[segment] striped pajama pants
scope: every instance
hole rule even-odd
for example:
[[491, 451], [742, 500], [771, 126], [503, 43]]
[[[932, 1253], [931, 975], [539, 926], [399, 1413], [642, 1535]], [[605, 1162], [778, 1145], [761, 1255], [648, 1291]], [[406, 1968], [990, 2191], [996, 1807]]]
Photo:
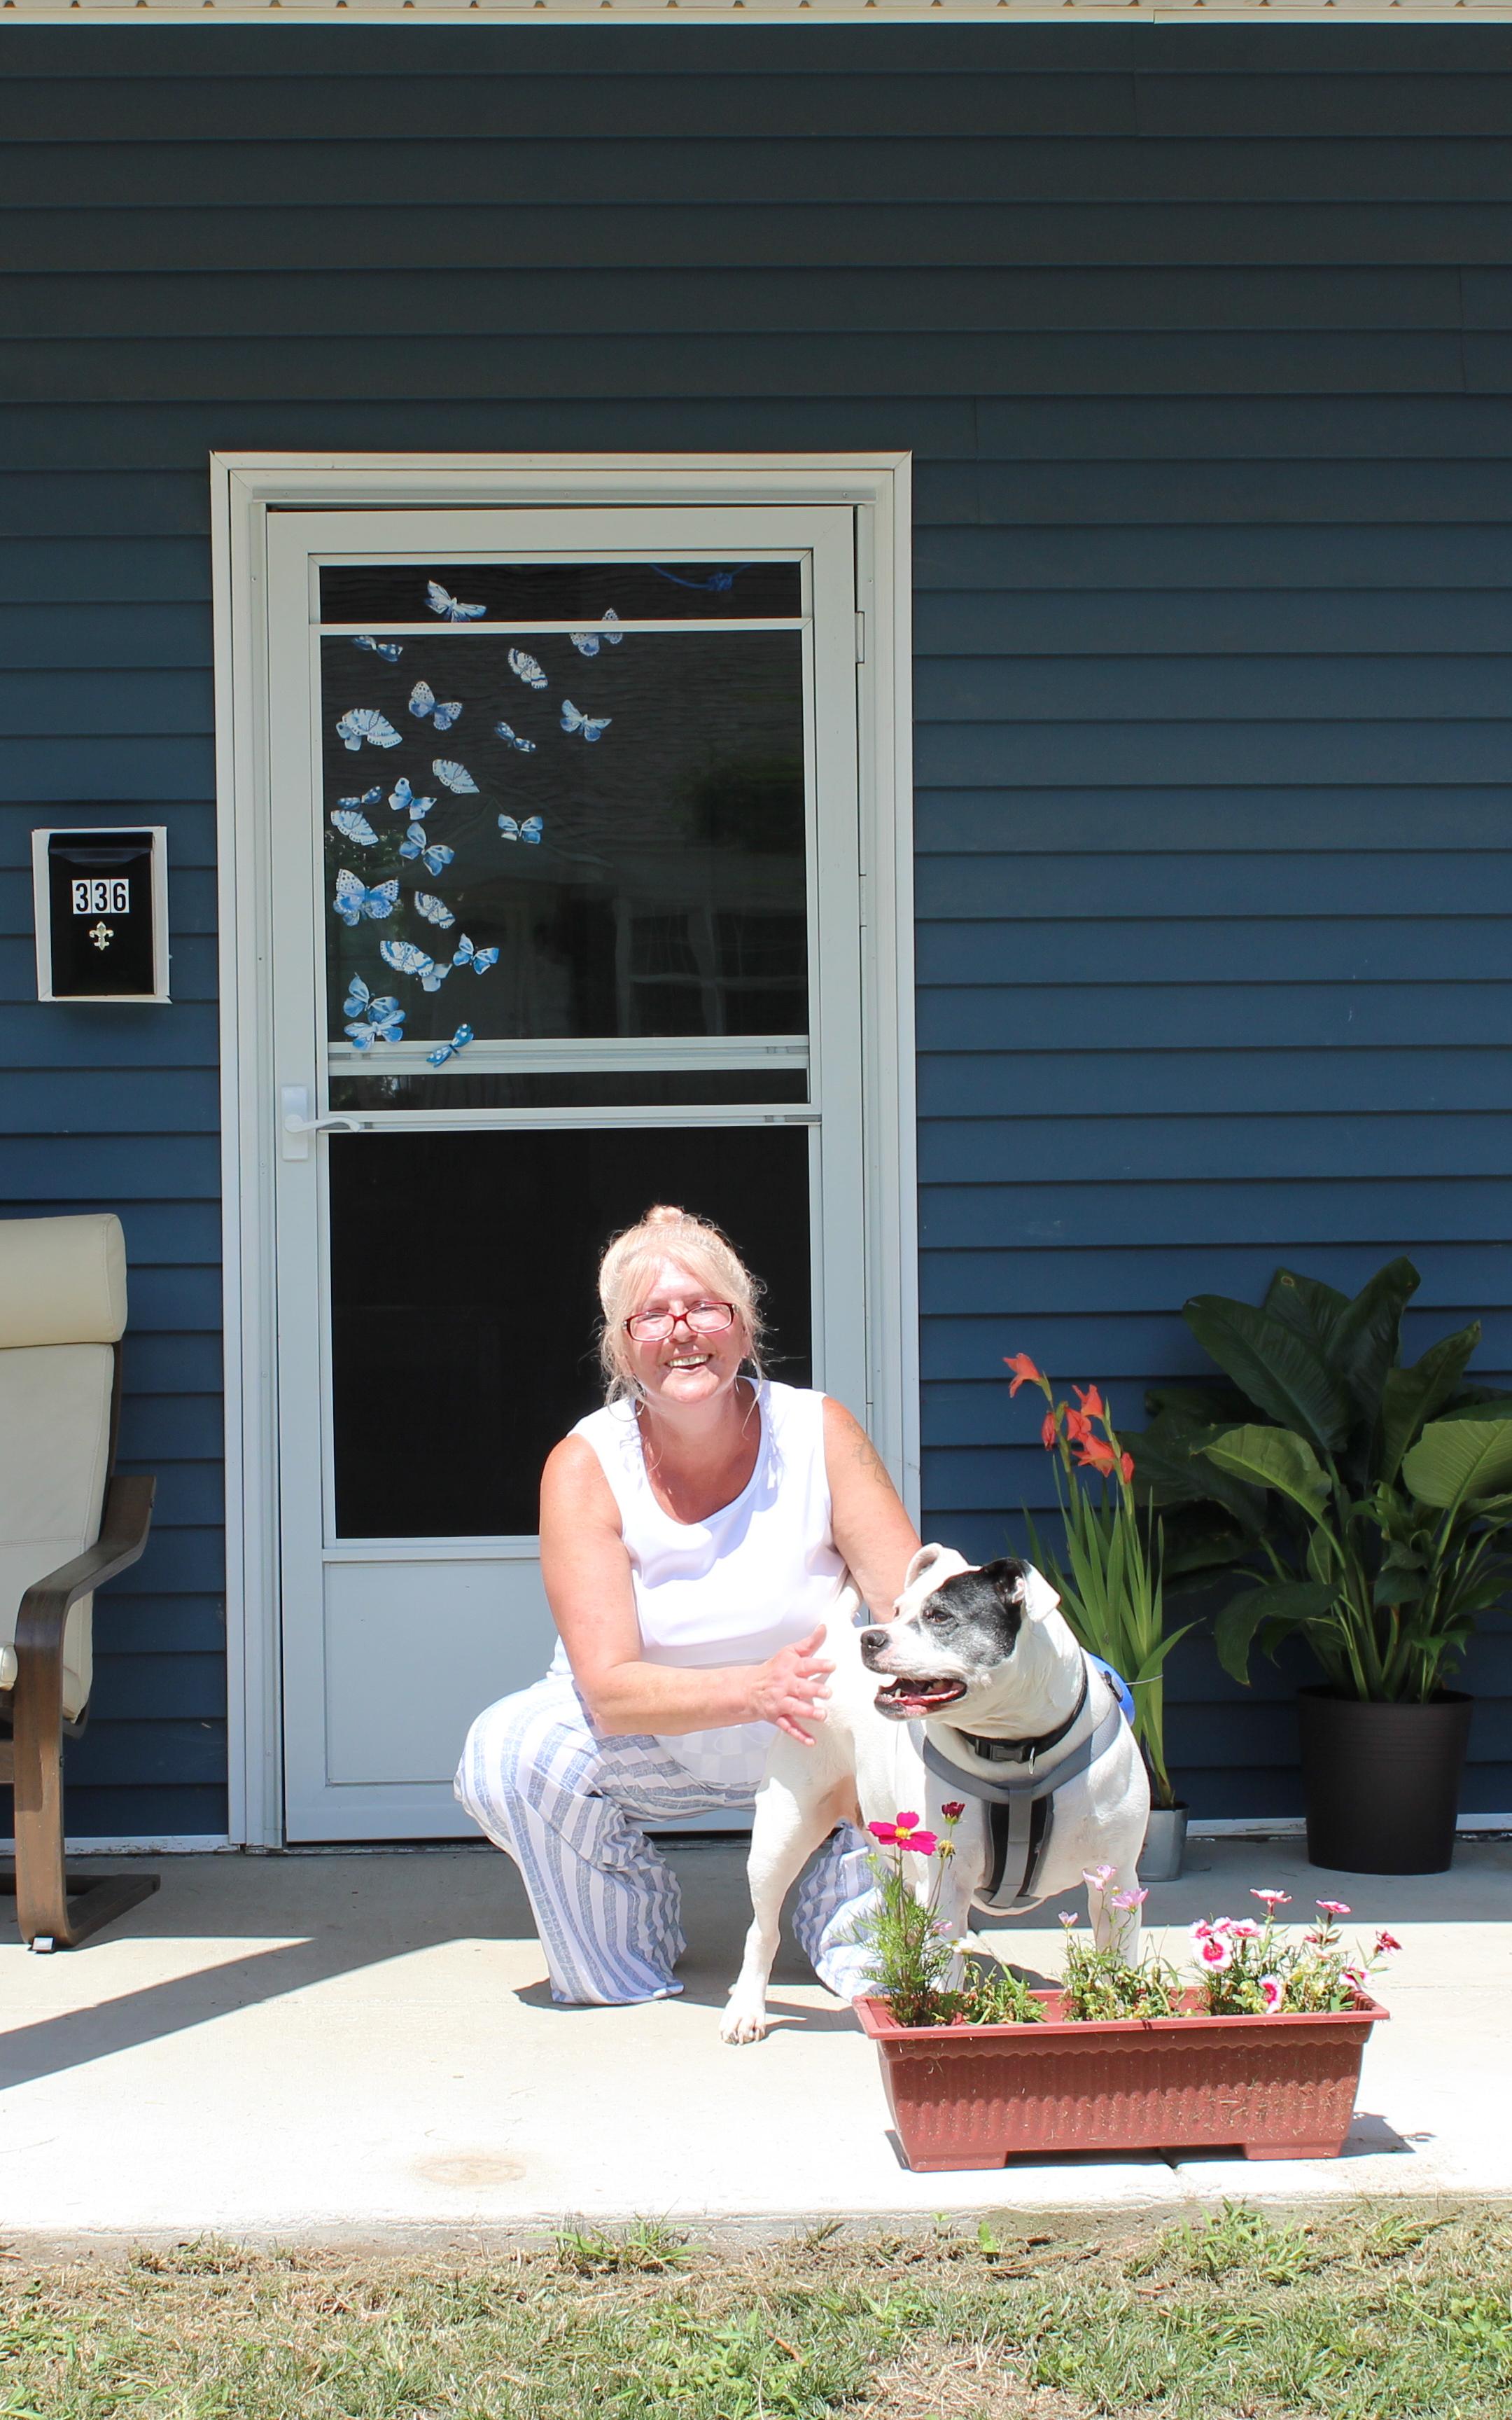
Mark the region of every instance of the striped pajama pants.
[[[595, 1734], [571, 1675], [555, 1673], [481, 1713], [471, 1729], [454, 1785], [456, 1797], [486, 1835], [518, 1864], [547, 1958], [553, 1999], [565, 2004], [620, 2005], [670, 1996], [681, 1991], [672, 1971], [684, 1949], [678, 1881], [640, 1830], [638, 1819], [672, 1822], [723, 1808], [748, 1809], [750, 1790], [703, 1780], [684, 1770], [655, 1738], [606, 1737]], [[853, 1936], [872, 1902], [872, 1873], [862, 1836], [846, 1825], [823, 1845], [800, 1879], [794, 1914], [795, 1936], [824, 1984], [845, 1999], [863, 1988], [868, 1953]]]

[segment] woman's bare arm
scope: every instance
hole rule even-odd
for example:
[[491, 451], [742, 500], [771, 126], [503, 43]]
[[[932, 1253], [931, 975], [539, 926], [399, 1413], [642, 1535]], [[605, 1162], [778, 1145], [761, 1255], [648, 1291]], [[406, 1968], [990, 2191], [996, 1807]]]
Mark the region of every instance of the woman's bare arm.
[[862, 1427], [842, 1404], [825, 1398], [825, 1451], [831, 1497], [833, 1535], [865, 1602], [876, 1620], [891, 1620], [909, 1560], [921, 1544], [880, 1456]]
[[816, 1656], [821, 1631], [758, 1665], [699, 1668], [660, 1666], [643, 1659], [630, 1569], [614, 1498], [590, 1445], [570, 1435], [554, 1449], [544, 1468], [541, 1489], [541, 1561], [548, 1600], [579, 1686], [595, 1721], [610, 1735], [678, 1735], [764, 1719], [811, 1745], [810, 1724], [824, 1719], [825, 1679], [834, 1667]]

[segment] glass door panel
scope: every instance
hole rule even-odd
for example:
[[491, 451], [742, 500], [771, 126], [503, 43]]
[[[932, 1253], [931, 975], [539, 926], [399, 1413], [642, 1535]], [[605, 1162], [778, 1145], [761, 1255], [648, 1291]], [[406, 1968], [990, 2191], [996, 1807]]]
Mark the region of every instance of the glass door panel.
[[862, 1339], [853, 572], [850, 515], [816, 510], [287, 515], [270, 551], [276, 1058], [312, 1110], [285, 1144], [279, 1187], [286, 1787], [291, 1838], [429, 1837], [467, 1830], [450, 1799], [449, 1775], [472, 1712], [544, 1669], [553, 1645], [535, 1544], [539, 1470], [553, 1442], [597, 1401], [595, 1262], [607, 1237], [664, 1199], [714, 1217], [767, 1284], [774, 1377], [829, 1385], [865, 1409]]

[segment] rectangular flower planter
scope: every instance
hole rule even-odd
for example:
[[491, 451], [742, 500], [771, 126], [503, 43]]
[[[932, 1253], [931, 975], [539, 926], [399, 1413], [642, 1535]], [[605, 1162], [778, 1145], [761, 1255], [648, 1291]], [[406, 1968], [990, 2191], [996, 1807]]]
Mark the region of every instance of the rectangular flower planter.
[[1043, 2024], [906, 2027], [894, 2024], [884, 2001], [864, 1996], [854, 2003], [863, 2029], [877, 2046], [889, 2107], [910, 2168], [922, 2172], [1002, 2166], [1012, 2156], [1233, 2146], [1252, 2159], [1336, 2158], [1351, 2122], [1365, 2040], [1387, 2011], [1365, 1996], [1348, 2012], [1071, 2022], [1057, 2018], [1058, 1993], [1036, 1993], [1051, 2013]]

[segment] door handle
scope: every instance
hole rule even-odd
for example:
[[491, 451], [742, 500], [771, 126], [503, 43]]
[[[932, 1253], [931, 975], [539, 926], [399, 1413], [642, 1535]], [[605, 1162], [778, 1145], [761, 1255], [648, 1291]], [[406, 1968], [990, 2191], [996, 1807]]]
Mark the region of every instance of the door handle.
[[280, 1093], [283, 1156], [285, 1160], [305, 1161], [309, 1156], [309, 1137], [320, 1132], [359, 1132], [367, 1130], [369, 1122], [354, 1116], [337, 1114], [311, 1119], [309, 1089], [303, 1086], [283, 1086]]

